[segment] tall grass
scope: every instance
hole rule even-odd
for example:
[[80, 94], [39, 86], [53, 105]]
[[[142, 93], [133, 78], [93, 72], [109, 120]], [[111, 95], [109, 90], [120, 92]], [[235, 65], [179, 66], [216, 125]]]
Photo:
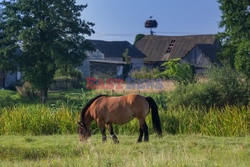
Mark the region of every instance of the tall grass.
[[161, 112], [161, 117], [163, 121], [163, 128], [166, 132], [174, 134], [181, 133], [179, 134], [184, 134], [197, 133], [212, 136], [245, 136], [250, 134], [250, 111], [249, 107], [237, 107], [227, 106], [223, 108], [216, 108], [212, 107], [207, 112], [207, 109], [195, 109], [191, 107], [187, 108], [181, 108], [174, 110], [167, 111], [167, 113]]
[[27, 106], [21, 106], [1, 109], [0, 120], [0, 135], [7, 134], [22, 134], [39, 135], [43, 134], [47, 135], [54, 134], [67, 134], [76, 132], [76, 126], [75, 124], [77, 120], [79, 114], [70, 110], [69, 108], [62, 106], [61, 108], [55, 109], [50, 108], [43, 105], [31, 105]]
[[[245, 136], [250, 134], [250, 111], [249, 107], [235, 107], [227, 106], [223, 108], [217, 108], [213, 107], [208, 110], [210, 111], [190, 107], [188, 108], [179, 108], [167, 110], [160, 108], [160, 116], [163, 130], [167, 133], [174, 134], [203, 134], [213, 136]], [[64, 134], [70, 134], [77, 133], [77, 123], [80, 114], [79, 111], [72, 109], [66, 106], [62, 106], [59, 108], [52, 108], [42, 105], [31, 105], [27, 106], [23, 105], [18, 107], [3, 108], [0, 112], [0, 135], [24, 134], [37, 135]], [[124, 125], [115, 125], [114, 128], [116, 133], [121, 134], [138, 134], [138, 121], [135, 119]], [[153, 132], [151, 119], [151, 115], [147, 117], [147, 122], [149, 126], [150, 133]], [[99, 132], [97, 125], [93, 123], [91, 128], [93, 133]]]

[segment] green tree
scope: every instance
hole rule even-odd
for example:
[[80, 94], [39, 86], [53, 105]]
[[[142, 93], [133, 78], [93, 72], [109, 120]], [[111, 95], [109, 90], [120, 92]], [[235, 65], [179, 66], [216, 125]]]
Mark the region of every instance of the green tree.
[[138, 41], [146, 35], [142, 34], [138, 34], [135, 36], [134, 45], [135, 45], [137, 41]]
[[235, 63], [234, 63], [237, 70], [243, 73], [249, 78], [250, 78], [250, 40], [246, 41], [240, 43], [238, 47], [238, 49], [236, 53], [235, 59]]
[[131, 64], [131, 58], [132, 57], [128, 56], [129, 50], [127, 47], [122, 55], [123, 57], [123, 61], [127, 63], [127, 64]]
[[[13, 59], [18, 63], [24, 75], [25, 79], [41, 92], [41, 102], [46, 102], [48, 89], [53, 80], [53, 78], [57, 69], [65, 69], [69, 67], [79, 66], [84, 59], [86, 50], [93, 50], [93, 46], [85, 40], [84, 35], [90, 35], [95, 32], [92, 29], [93, 23], [80, 19], [81, 13], [88, 5], [76, 5], [76, 0], [11, 0], [7, 1], [5, 0], [0, 4], [3, 6], [1, 27], [3, 30], [5, 36], [1, 40], [1, 49], [0, 53], [4, 53], [4, 61], [0, 60], [0, 64], [4, 65], [6, 60], [8, 62]], [[14, 53], [19, 46], [21, 47], [22, 54], [16, 57], [8, 53]]]
[[177, 59], [172, 59], [162, 64], [166, 69], [155, 77], [162, 77], [167, 79], [171, 79], [175, 81], [179, 84], [182, 85], [186, 85], [189, 83], [195, 82], [194, 81], [194, 71], [190, 65], [186, 63], [181, 63], [180, 61], [181, 59], [179, 58], [175, 58]]
[[[219, 26], [225, 29], [225, 31], [221, 33], [217, 34], [220, 39], [222, 44], [222, 50], [219, 56], [221, 60], [225, 61], [230, 63], [231, 67], [236, 67], [236, 69], [242, 72], [246, 73], [246, 70], [250, 71], [250, 69], [246, 69], [241, 66], [244, 64], [248, 64], [248, 68], [249, 67], [249, 52], [246, 52], [246, 46], [249, 46], [250, 38], [250, 1], [248, 0], [218, 0], [222, 13], [221, 21]], [[247, 60], [248, 62], [244, 62]]]
[[123, 61], [127, 62], [126, 63], [124, 66], [123, 73], [123, 79], [125, 80], [128, 76], [129, 73], [131, 69], [131, 58], [132, 57], [128, 56], [129, 50], [127, 47], [122, 55], [123, 57]]
[[[16, 66], [17, 64], [16, 59], [15, 59], [18, 54], [16, 54], [18, 50], [18, 46], [12, 41], [14, 41], [13, 36], [11, 39], [11, 36], [6, 36], [6, 35], [3, 30], [3, 17], [1, 5], [0, 6], [0, 76], [1, 74], [0, 79], [3, 79], [3, 82], [7, 71], [16, 70], [17, 66]], [[8, 31], [10, 31], [9, 29]]]

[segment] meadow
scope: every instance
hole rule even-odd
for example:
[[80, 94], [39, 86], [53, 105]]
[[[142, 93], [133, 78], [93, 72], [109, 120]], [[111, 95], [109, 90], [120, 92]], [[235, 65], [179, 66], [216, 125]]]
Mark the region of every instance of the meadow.
[[250, 137], [212, 137], [200, 135], [168, 135], [165, 132], [163, 138], [159, 139], [156, 135], [150, 135], [150, 141], [146, 143], [136, 143], [137, 135], [119, 135], [120, 143], [114, 145], [110, 138], [106, 143], [102, 144], [100, 135], [95, 135], [86, 143], [79, 143], [77, 135], [62, 135], [40, 136], [0, 136], [0, 166], [8, 167], [9, 166], [23, 166], [27, 167], [44, 166], [126, 166], [130, 167], [145, 166], [151, 167], [152, 166], [162, 167], [169, 166], [227, 166], [249, 166], [250, 164], [249, 158], [250, 152]]
[[[94, 91], [82, 89], [72, 89], [61, 91], [50, 91], [49, 98], [45, 105], [41, 105], [38, 98], [28, 99], [17, 94], [17, 92], [8, 90], [0, 90], [0, 166], [114, 166], [249, 166], [250, 146], [250, 110], [249, 105], [238, 105], [210, 106], [210, 101], [206, 101], [204, 106], [183, 106], [188, 101], [192, 104], [197, 104], [204, 100], [204, 97], [214, 98], [206, 94], [202, 95], [204, 87], [193, 89], [192, 84], [190, 88], [184, 90], [178, 90], [172, 94], [169, 92], [161, 92], [155, 93], [145, 92], [141, 92], [142, 95], [153, 97], [158, 106], [163, 130], [163, 138], [159, 138], [153, 131], [150, 114], [146, 120], [149, 126], [150, 141], [146, 143], [136, 143], [138, 136], [138, 121], [134, 120], [124, 125], [115, 125], [114, 130], [118, 135], [120, 143], [115, 145], [110, 138], [107, 143], [101, 143], [101, 136], [98, 127], [94, 121], [91, 127], [93, 135], [87, 143], [79, 142], [77, 134], [77, 124], [81, 109], [91, 98], [100, 94], [119, 95], [120, 92], [106, 91]], [[174, 95], [176, 100], [171, 102], [169, 98]], [[189, 89], [192, 94], [188, 94]]]

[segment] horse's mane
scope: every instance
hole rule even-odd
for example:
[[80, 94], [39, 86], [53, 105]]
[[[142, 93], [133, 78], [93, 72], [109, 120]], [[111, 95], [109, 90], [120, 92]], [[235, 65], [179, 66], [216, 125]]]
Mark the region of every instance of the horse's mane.
[[109, 96], [107, 95], [99, 95], [95, 97], [90, 100], [85, 106], [82, 110], [81, 115], [81, 116], [80, 120], [81, 118], [80, 122], [83, 123], [84, 123], [84, 116], [86, 112], [92, 103], [97, 99], [104, 96]]

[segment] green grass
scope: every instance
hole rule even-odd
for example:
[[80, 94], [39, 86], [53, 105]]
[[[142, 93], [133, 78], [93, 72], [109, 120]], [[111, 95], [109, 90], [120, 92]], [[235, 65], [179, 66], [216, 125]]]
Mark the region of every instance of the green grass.
[[173, 136], [164, 134], [164, 137], [160, 139], [154, 135], [150, 135], [150, 141], [146, 143], [136, 143], [137, 135], [133, 135], [129, 136], [121, 135], [118, 136], [120, 143], [114, 145], [110, 138], [107, 143], [102, 143], [100, 134], [92, 136], [88, 142], [84, 143], [78, 141], [78, 135], [64, 135], [42, 136], [0, 136], [0, 166], [8, 167], [9, 166], [26, 166], [24, 167], [35, 166], [124, 166], [135, 167], [142, 166], [202, 166], [249, 166], [250, 162], [249, 158], [250, 154], [250, 137], [212, 137], [196, 135], [177, 135]]
[[[48, 99], [46, 104], [45, 105], [49, 107], [59, 108], [60, 106], [65, 105], [76, 109], [80, 109], [87, 101], [88, 100], [98, 95], [94, 91], [90, 90], [82, 89], [69, 89], [67, 90], [57, 91], [53, 91], [48, 93]], [[5, 107], [15, 107], [27, 105], [33, 105], [40, 104], [39, 98], [29, 99], [25, 98], [21, 98], [21, 97], [16, 91], [6, 90], [1, 90], [0, 88], [0, 110]]]
[[18, 103], [23, 102], [21, 98], [16, 92], [8, 90], [0, 90], [0, 108], [2, 107], [14, 105]]

